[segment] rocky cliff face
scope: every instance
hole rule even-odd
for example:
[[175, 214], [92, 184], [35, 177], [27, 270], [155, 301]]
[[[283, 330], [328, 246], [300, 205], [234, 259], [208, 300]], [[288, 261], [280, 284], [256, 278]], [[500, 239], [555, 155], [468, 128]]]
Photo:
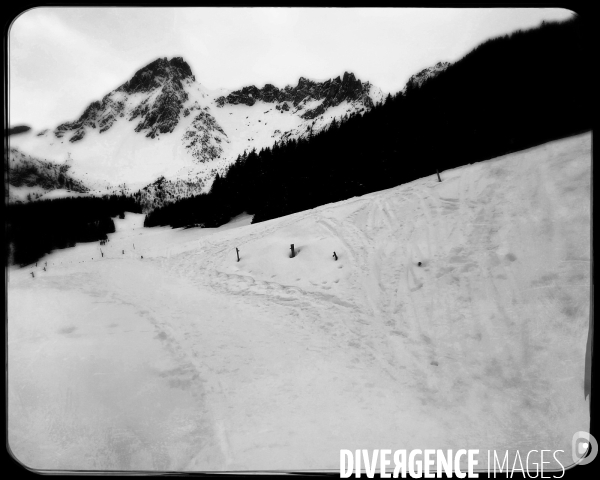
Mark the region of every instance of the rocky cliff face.
[[188, 64], [180, 56], [169, 61], [165, 58], [157, 60], [135, 73], [134, 77], [116, 90], [118, 92], [122, 91], [126, 94], [145, 93], [156, 93], [156, 95], [149, 95], [132, 111], [129, 120], [131, 121], [139, 117], [140, 121], [135, 128], [136, 132], [144, 131], [147, 137], [154, 138], [161, 133], [171, 133], [177, 125], [184, 104], [188, 99], [188, 95], [184, 88], [185, 81], [193, 82], [195, 79]]
[[195, 78], [188, 64], [180, 57], [174, 57], [170, 61], [165, 58], [160, 58], [152, 62], [143, 68], [137, 71], [131, 79], [120, 86], [117, 90], [130, 94], [144, 92], [149, 92], [164, 85], [166, 83], [172, 84], [180, 90], [183, 89], [183, 82], [188, 79], [195, 82]]
[[353, 102], [360, 102], [367, 110], [373, 106], [373, 101], [370, 95], [373, 86], [367, 82], [363, 83], [351, 73], [345, 72], [342, 78], [338, 77], [322, 82], [315, 82], [301, 77], [296, 87], [288, 86], [281, 89], [267, 83], [261, 90], [254, 86], [249, 86], [233, 92], [226, 96], [218, 97], [215, 102], [219, 108], [227, 104], [235, 105], [240, 104], [251, 106], [258, 101], [276, 104], [276, 110], [287, 111], [294, 107], [297, 111], [302, 109], [313, 101], [321, 101], [316, 105], [306, 109], [299, 117], [308, 120], [313, 119], [325, 112], [328, 108], [337, 106], [344, 101]]

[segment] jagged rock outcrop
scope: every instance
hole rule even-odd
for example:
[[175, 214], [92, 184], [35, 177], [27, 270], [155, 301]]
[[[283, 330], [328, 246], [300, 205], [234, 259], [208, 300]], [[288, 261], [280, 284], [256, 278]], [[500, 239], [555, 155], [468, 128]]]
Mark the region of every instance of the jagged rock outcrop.
[[188, 79], [195, 82], [195, 78], [188, 64], [180, 57], [175, 57], [168, 61], [166, 57], [157, 59], [135, 73], [133, 77], [118, 88], [117, 91], [122, 91], [129, 94], [143, 92], [149, 92], [164, 85], [167, 81], [176, 87], [183, 88], [183, 80]]
[[161, 89], [160, 93], [154, 101], [149, 97], [137, 108], [131, 113], [130, 121], [140, 116], [141, 120], [135, 128], [136, 132], [147, 130], [147, 137], [153, 138], [160, 133], [171, 133], [178, 123], [183, 104], [188, 98], [188, 94], [181, 88], [177, 88], [177, 83], [165, 82]]
[[207, 107], [197, 114], [183, 136], [184, 145], [194, 158], [200, 162], [206, 162], [218, 158], [223, 151], [222, 144], [229, 142], [226, 134], [220, 126], [208, 112]]
[[[240, 104], [251, 106], [260, 101], [267, 103], [276, 103], [275, 109], [282, 111], [288, 111], [293, 107], [298, 111], [306, 108], [305, 112], [300, 115], [302, 119], [313, 119], [325, 112], [328, 108], [336, 106], [345, 101], [362, 103], [367, 110], [373, 106], [373, 101], [370, 96], [372, 85], [368, 82], [361, 82], [351, 73], [345, 72], [342, 78], [338, 77], [322, 82], [317, 82], [301, 77], [296, 87], [288, 86], [281, 89], [267, 83], [261, 90], [254, 86], [248, 86], [224, 96], [219, 97], [214, 101], [219, 108], [227, 104], [235, 105]], [[312, 101], [321, 101], [316, 105], [311, 105]]]

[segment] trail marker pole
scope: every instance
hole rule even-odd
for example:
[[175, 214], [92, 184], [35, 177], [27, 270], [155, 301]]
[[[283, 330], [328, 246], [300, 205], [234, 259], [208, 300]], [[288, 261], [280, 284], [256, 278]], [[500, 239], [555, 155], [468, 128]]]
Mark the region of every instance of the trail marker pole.
[[237, 261], [239, 262], [240, 260], [239, 254], [239, 250], [236, 246]]
[[295, 256], [294, 244], [291, 244], [291, 248], [290, 246], [291, 252], [291, 258], [294, 258]]
[[442, 182], [439, 172], [439, 171], [436, 167], [436, 171], [438, 178], [439, 182]]

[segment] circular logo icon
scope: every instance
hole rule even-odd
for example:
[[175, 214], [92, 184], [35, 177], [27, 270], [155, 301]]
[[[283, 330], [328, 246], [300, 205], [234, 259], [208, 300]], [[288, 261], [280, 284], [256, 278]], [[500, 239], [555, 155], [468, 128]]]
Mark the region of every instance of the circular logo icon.
[[580, 465], [585, 465], [591, 463], [595, 458], [598, 452], [598, 445], [594, 436], [587, 432], [579, 431], [574, 434], [572, 440], [572, 458], [575, 464]]

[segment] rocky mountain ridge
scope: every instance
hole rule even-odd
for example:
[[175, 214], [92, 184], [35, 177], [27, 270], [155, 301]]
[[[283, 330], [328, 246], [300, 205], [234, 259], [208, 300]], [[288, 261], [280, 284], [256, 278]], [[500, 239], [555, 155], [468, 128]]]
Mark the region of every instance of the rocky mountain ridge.
[[[374, 105], [373, 99], [369, 96], [373, 86], [368, 82], [361, 82], [351, 73], [345, 72], [342, 78], [338, 77], [322, 82], [317, 82], [301, 77], [296, 87], [288, 86], [281, 89], [267, 83], [261, 90], [252, 85], [233, 92], [226, 96], [218, 97], [215, 101], [218, 107], [222, 107], [226, 104], [236, 105], [241, 104], [252, 106], [258, 101], [277, 104], [275, 108], [280, 111], [287, 111], [294, 108], [298, 111], [303, 109], [303, 105], [313, 100], [321, 101], [316, 107], [307, 109], [300, 117], [308, 120], [313, 119], [325, 112], [329, 108], [339, 105], [344, 101], [353, 102], [360, 101], [367, 110]], [[375, 102], [382, 100], [376, 97]]]
[[209, 90], [197, 81], [189, 65], [180, 56], [169, 59], [160, 58], [139, 69], [132, 77], [99, 100], [90, 103], [77, 120], [60, 124], [54, 129], [23, 133], [14, 137], [14, 147], [25, 154], [62, 164], [68, 157], [72, 162], [71, 176], [92, 191], [100, 193], [140, 191], [145, 208], [150, 209], [160, 204], [209, 190], [215, 175], [223, 172], [243, 152], [272, 146], [276, 142], [305, 137], [329, 126], [333, 120], [339, 121], [345, 116], [365, 112], [383, 100], [383, 92], [369, 82], [363, 82], [348, 72], [327, 81], [313, 81], [301, 76], [297, 85], [278, 88], [270, 83], [260, 88], [250, 85], [234, 91]]

